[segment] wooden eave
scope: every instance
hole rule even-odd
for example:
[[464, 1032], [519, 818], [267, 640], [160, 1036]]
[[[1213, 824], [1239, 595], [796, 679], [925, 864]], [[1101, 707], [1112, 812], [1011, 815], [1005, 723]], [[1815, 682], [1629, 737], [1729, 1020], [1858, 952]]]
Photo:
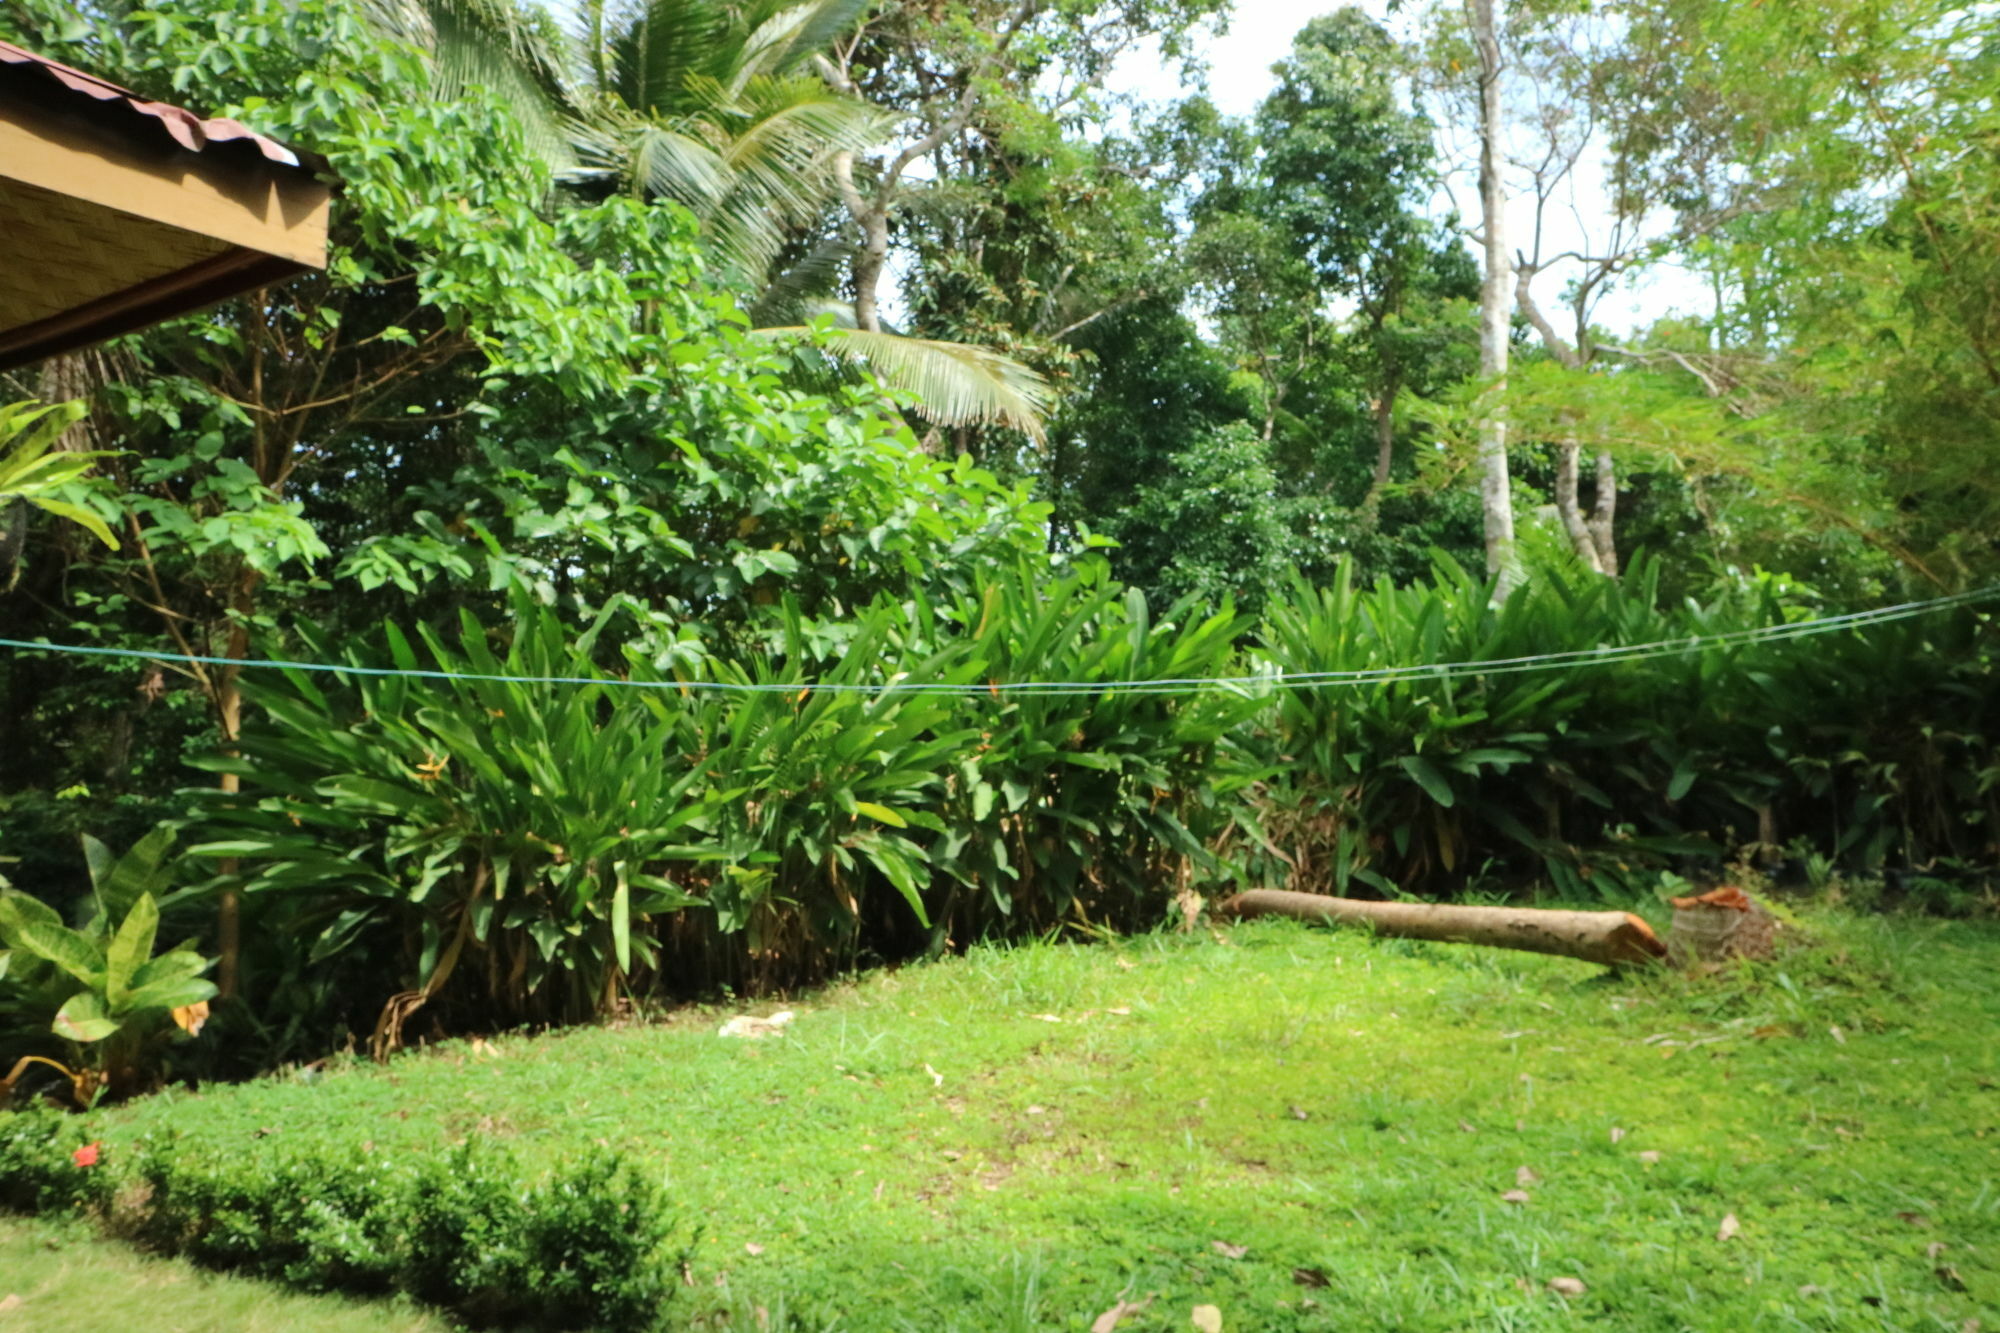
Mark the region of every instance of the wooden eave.
[[324, 265], [331, 186], [321, 161], [294, 152], [228, 121], [205, 121], [0, 43], [0, 372], [179, 315]]

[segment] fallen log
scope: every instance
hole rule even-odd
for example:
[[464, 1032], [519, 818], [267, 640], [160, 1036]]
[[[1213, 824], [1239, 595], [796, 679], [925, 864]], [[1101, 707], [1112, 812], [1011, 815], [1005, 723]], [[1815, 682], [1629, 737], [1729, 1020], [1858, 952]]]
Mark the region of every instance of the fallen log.
[[1281, 890], [1250, 890], [1228, 899], [1217, 907], [1219, 914], [1241, 918], [1274, 915], [1315, 922], [1366, 924], [1385, 936], [1476, 944], [1575, 958], [1609, 967], [1665, 960], [1668, 950], [1644, 920], [1628, 912], [1539, 909], [1519, 907], [1367, 901]]

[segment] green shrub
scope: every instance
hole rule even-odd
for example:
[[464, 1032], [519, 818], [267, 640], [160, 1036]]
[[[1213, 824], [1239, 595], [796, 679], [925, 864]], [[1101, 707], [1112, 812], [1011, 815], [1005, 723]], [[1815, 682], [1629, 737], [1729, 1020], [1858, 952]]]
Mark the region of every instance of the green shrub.
[[467, 1144], [415, 1162], [317, 1145], [279, 1155], [245, 1154], [224, 1159], [204, 1158], [172, 1138], [146, 1145], [129, 1168], [135, 1201], [117, 1211], [116, 1222], [145, 1244], [210, 1267], [247, 1272], [303, 1288], [376, 1294], [398, 1289], [483, 1327], [644, 1329], [654, 1327], [684, 1256], [673, 1244], [680, 1225], [658, 1189], [607, 1157], [590, 1158], [539, 1183], [523, 1185], [518, 1165], [507, 1153]]

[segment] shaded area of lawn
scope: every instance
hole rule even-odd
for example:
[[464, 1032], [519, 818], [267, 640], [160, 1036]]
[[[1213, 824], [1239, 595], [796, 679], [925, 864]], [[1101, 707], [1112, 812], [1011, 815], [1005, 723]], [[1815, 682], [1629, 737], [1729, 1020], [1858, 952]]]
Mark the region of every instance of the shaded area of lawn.
[[[1195, 1303], [1216, 1304], [1237, 1330], [1509, 1327], [1953, 1329], [2000, 1306], [2000, 929], [1919, 921], [1823, 919], [1807, 923], [1818, 943], [1768, 966], [1705, 977], [1612, 977], [1564, 960], [1372, 939], [1275, 922], [1108, 946], [978, 950], [963, 959], [876, 976], [804, 999], [786, 1037], [752, 1043], [718, 1039], [713, 1014], [684, 1013], [663, 1024], [451, 1045], [389, 1065], [157, 1098], [100, 1118], [108, 1153], [139, 1134], [181, 1135], [181, 1151], [255, 1159], [330, 1139], [361, 1153], [433, 1152], [464, 1138], [500, 1140], [529, 1164], [607, 1151], [662, 1179], [705, 1231], [671, 1322], [696, 1327], [1079, 1329], [1119, 1299], [1156, 1299], [1123, 1328], [1185, 1329]], [[1546, 1289], [1551, 1278], [1577, 1278], [1586, 1290], [1567, 1299]]]
[[0, 1329], [111, 1328], [161, 1333], [284, 1333], [307, 1329], [322, 1333], [442, 1333], [451, 1326], [431, 1316], [393, 1304], [294, 1294], [265, 1283], [203, 1272], [186, 1263], [149, 1257], [118, 1243], [102, 1240], [77, 1224], [0, 1216]]

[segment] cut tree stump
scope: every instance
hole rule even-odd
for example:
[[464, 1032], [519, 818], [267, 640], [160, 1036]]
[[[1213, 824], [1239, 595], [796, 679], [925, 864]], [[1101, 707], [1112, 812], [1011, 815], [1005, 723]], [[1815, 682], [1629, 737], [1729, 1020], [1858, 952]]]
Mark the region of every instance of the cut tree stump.
[[1367, 924], [1383, 935], [1443, 942], [1478, 944], [1574, 958], [1608, 967], [1665, 960], [1669, 951], [1645, 921], [1629, 912], [1585, 911], [1496, 906], [1367, 901], [1289, 891], [1248, 890], [1220, 904], [1218, 913], [1242, 918], [1275, 915], [1308, 921]]
[[1673, 961], [1682, 968], [1717, 963], [1733, 958], [1767, 959], [1773, 956], [1775, 922], [1771, 914], [1740, 888], [1727, 885], [1701, 895], [1669, 899], [1674, 912], [1668, 940]]

